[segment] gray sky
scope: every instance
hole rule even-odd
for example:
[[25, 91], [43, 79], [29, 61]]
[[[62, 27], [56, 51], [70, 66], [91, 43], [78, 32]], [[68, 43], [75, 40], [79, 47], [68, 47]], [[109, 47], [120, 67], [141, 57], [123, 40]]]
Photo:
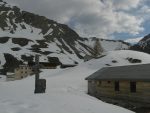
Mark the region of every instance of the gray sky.
[[82, 36], [88, 37], [95, 36], [102, 38], [113, 38], [118, 36], [134, 38], [141, 37], [139, 34], [145, 35], [148, 31], [150, 34], [150, 31], [144, 30], [148, 28], [145, 26], [145, 22], [147, 22], [150, 18], [150, 9], [149, 4], [150, 6], [149, 0], [6, 0], [7, 2], [11, 4], [16, 5], [25, 10], [39, 14], [45, 16], [58, 22], [63, 23], [68, 25]]

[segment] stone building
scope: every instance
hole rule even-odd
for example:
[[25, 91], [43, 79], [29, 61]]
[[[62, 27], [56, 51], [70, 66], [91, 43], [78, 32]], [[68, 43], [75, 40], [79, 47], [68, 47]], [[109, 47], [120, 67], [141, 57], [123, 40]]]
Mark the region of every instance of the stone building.
[[88, 94], [89, 94], [107, 102], [108, 102], [124, 106], [129, 105], [127, 106], [146, 107], [150, 107], [150, 64], [145, 64], [141, 65], [133, 65], [127, 66], [109, 67], [105, 67], [99, 70], [88, 77], [85, 79], [88, 80]]
[[33, 74], [34, 72], [33, 68], [27, 65], [20, 65], [19, 67], [14, 69], [14, 73], [7, 73], [7, 81], [18, 80], [22, 79], [28, 76]]
[[19, 67], [15, 69], [14, 74], [15, 72], [15, 79], [21, 79], [27, 77], [29, 75], [33, 74], [34, 70], [33, 72], [33, 68], [27, 65], [20, 65]]

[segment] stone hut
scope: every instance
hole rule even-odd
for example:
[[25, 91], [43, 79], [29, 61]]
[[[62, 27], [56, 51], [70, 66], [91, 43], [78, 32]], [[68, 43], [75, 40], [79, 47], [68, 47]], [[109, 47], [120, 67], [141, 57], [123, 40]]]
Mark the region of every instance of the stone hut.
[[150, 64], [144, 64], [140, 65], [135, 65], [125, 66], [109, 67], [105, 67], [99, 70], [88, 77], [85, 79], [88, 80], [88, 94], [89, 94], [107, 102], [117, 104], [123, 106], [129, 105], [137, 107], [150, 107]]

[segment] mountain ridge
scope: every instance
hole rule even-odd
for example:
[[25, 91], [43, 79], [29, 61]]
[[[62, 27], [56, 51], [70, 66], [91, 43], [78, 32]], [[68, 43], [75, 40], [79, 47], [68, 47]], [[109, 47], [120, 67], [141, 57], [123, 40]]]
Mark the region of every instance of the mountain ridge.
[[[93, 49], [92, 47], [95, 41], [93, 37], [93, 39], [83, 38], [78, 35], [74, 30], [70, 29], [67, 25], [58, 23], [43, 16], [42, 16], [25, 11], [23, 11], [19, 8], [16, 6], [11, 6], [5, 2], [1, 0], [0, 3], [0, 52], [3, 54], [0, 56], [2, 69], [4, 65], [11, 67], [7, 65], [8, 60], [6, 59], [6, 55], [8, 55], [10, 60], [15, 59], [19, 61], [17, 62], [22, 62], [29, 61], [24, 59], [26, 57], [33, 60], [33, 55], [37, 54], [41, 55], [41, 61], [47, 62], [49, 58], [54, 57], [60, 58], [59, 59], [61, 63], [70, 64], [74, 64], [78, 63], [83, 62], [83, 59], [86, 54], [91, 54], [93, 53]], [[103, 41], [104, 39], [100, 40], [104, 42], [105, 42], [104, 46], [110, 45], [107, 49], [114, 50], [118, 45], [122, 45], [126, 48], [128, 48], [128, 44], [118, 41], [107, 41]], [[5, 56], [5, 61], [2, 61], [1, 59], [4, 59]], [[113, 49], [112, 48], [114, 45]]]

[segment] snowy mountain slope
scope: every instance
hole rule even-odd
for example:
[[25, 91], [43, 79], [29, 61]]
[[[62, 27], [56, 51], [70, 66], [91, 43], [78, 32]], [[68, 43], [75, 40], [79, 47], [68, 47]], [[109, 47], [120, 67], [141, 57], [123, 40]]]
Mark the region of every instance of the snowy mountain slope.
[[141, 51], [146, 53], [150, 53], [150, 34], [147, 35], [143, 37], [145, 38], [143, 38], [136, 44], [132, 46], [131, 47], [132, 51], [133, 50]]
[[[134, 51], [126, 50], [122, 50], [120, 51], [114, 51], [108, 52], [106, 56], [102, 58], [98, 59], [94, 59], [90, 61], [83, 63], [82, 63], [75, 67], [66, 69], [42, 70], [43, 71], [40, 75], [40, 77], [46, 79], [47, 81], [47, 86], [46, 93], [44, 94], [35, 94], [34, 96], [34, 76], [29, 77], [20, 81], [4, 82], [0, 82], [0, 91], [1, 89], [0, 98], [0, 112], [3, 113], [38, 113], [73, 113], [131, 113], [131, 111], [121, 108], [117, 106], [105, 103], [97, 99], [86, 94], [87, 92], [87, 81], [85, 81], [85, 77], [86, 77], [93, 73], [101, 68], [106, 66], [106, 64], [110, 64], [111, 66], [130, 65], [134, 65], [125, 58], [134, 58], [139, 59], [144, 63], [150, 63], [150, 55], [148, 54]], [[112, 60], [116, 60], [118, 62], [114, 63], [113, 64]]]
[[144, 48], [144, 47], [149, 45], [150, 38], [150, 34], [147, 35], [138, 42], [138, 44]]
[[[15, 67], [21, 63], [25, 62], [26, 61], [32, 61], [36, 53], [37, 54], [41, 55], [41, 61], [43, 61], [47, 62], [50, 57], [58, 57], [61, 63], [68, 64], [76, 64], [82, 62], [83, 62], [83, 58], [86, 54], [90, 54], [89, 55], [93, 53], [92, 44], [94, 44], [95, 40], [80, 37], [76, 32], [71, 29], [66, 25], [58, 23], [45, 17], [34, 14], [29, 12], [23, 11], [17, 7], [16, 6], [12, 6], [5, 2], [1, 0], [0, 1], [0, 52], [1, 54], [0, 58], [1, 64], [0, 64], [2, 68], [2, 66], [7, 70], [13, 70], [9, 68], [11, 67]], [[121, 49], [122, 45], [128, 48], [128, 44], [119, 41], [115, 41], [101, 40], [103, 48], [107, 51], [117, 49], [115, 48]], [[18, 63], [12, 62], [10, 61], [15, 61]]]
[[[104, 50], [104, 51], [108, 52], [107, 51], [119, 50], [124, 49], [128, 49], [130, 45], [129, 43], [124, 42], [120, 40], [113, 40], [103, 39], [99, 39], [101, 45]], [[85, 41], [85, 44], [90, 46], [92, 49], [95, 43], [95, 40], [98, 38], [93, 37], [91, 38], [89, 38], [89, 39]]]
[[[4, 54], [6, 53], [11, 55], [20, 61], [24, 62], [22, 61], [26, 60], [22, 58], [22, 55], [32, 58], [35, 54], [39, 54], [43, 56], [44, 58], [43, 60], [47, 61], [48, 57], [53, 56], [57, 56], [60, 60], [63, 59], [63, 62], [73, 64], [76, 62], [80, 62], [80, 59], [84, 57], [82, 56], [86, 53], [88, 53], [93, 50], [86, 45], [82, 43], [83, 39], [78, 36], [78, 34], [67, 26], [56, 22], [45, 17], [30, 13], [25, 11], [21, 11], [18, 7], [14, 6], [11, 6], [5, 2], [1, 0], [0, 3], [0, 51], [3, 55]], [[87, 51], [84, 53], [80, 52], [80, 49], [75, 47], [76, 45], [81, 48], [83, 48]], [[2, 65], [4, 64], [3, 62]]]

